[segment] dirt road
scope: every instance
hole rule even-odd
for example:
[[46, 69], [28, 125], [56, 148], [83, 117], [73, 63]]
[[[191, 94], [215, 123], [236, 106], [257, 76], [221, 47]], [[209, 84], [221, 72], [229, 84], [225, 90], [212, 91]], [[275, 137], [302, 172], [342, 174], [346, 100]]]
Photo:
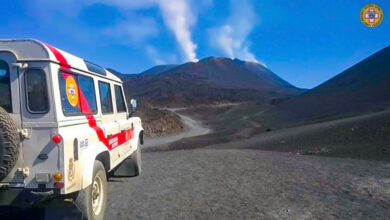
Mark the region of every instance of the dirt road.
[[180, 117], [182, 121], [185, 126], [185, 131], [174, 134], [162, 136], [161, 137], [147, 138], [145, 141], [145, 145], [142, 147], [145, 148], [159, 146], [173, 142], [179, 140], [183, 138], [198, 136], [207, 134], [211, 132], [212, 131], [208, 128], [204, 126], [198, 121], [195, 120], [188, 116], [182, 114], [176, 111], [181, 110], [182, 109], [166, 109], [175, 112]]
[[322, 157], [304, 156], [287, 153], [240, 149], [227, 150], [205, 149], [147, 153], [143, 153], [143, 172], [141, 176], [133, 179], [120, 179], [109, 184], [109, 198], [106, 219], [318, 219], [386, 219], [390, 214], [390, 163], [359, 160]]

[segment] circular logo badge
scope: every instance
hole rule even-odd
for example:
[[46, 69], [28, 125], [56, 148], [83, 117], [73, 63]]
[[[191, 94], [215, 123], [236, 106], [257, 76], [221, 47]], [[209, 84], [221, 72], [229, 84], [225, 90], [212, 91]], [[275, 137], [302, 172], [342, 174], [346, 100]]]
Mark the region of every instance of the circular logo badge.
[[379, 25], [382, 22], [383, 18], [383, 14], [382, 10], [378, 5], [374, 4], [366, 4], [362, 9], [360, 13], [360, 18], [363, 24], [367, 26], [368, 27], [375, 27]]
[[69, 76], [66, 79], [66, 92], [68, 100], [71, 105], [75, 107], [78, 103], [78, 90], [77, 85], [73, 77]]

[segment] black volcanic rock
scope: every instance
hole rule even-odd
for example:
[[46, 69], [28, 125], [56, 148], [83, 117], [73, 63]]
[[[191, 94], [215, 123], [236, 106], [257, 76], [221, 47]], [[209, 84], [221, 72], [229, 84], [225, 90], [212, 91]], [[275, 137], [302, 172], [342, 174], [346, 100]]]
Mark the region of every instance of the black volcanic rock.
[[382, 110], [386, 109], [390, 107], [390, 46], [381, 50], [341, 73], [329, 80], [313, 89], [282, 103], [266, 114], [271, 115], [283, 115], [283, 120], [298, 121], [303, 121], [314, 120], [324, 118], [335, 118], [347, 115], [353, 115]]

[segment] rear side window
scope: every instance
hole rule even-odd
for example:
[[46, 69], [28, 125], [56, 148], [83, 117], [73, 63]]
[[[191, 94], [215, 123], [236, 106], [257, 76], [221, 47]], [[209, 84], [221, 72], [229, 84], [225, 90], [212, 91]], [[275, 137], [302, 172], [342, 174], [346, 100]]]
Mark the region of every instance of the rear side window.
[[0, 61], [0, 106], [10, 113], [12, 112], [11, 92], [10, 81], [10, 73], [8, 64], [5, 61], [1, 60]]
[[26, 72], [25, 79], [27, 98], [27, 106], [28, 110], [32, 113], [44, 113], [48, 112], [49, 108], [48, 94], [47, 87], [46, 76], [44, 71], [40, 69], [31, 69]]
[[99, 83], [99, 89], [100, 97], [102, 112], [104, 114], [108, 114], [113, 113], [113, 109], [111, 93], [110, 85], [108, 83], [100, 82]]
[[61, 94], [61, 101], [63, 109], [64, 114], [69, 116], [74, 115], [96, 114], [97, 110], [96, 98], [93, 78], [77, 74], [70, 73], [64, 72], [60, 72], [59, 77], [60, 88]]
[[116, 102], [117, 110], [118, 114], [120, 112], [126, 112], [126, 107], [122, 91], [121, 87], [117, 85], [115, 85], [115, 92]]
[[82, 112], [87, 114], [90, 113], [96, 113], [97, 111], [97, 106], [95, 92], [94, 82], [92, 78], [80, 75], [79, 74], [78, 79], [80, 94], [81, 95], [79, 100], [81, 104], [82, 110]]

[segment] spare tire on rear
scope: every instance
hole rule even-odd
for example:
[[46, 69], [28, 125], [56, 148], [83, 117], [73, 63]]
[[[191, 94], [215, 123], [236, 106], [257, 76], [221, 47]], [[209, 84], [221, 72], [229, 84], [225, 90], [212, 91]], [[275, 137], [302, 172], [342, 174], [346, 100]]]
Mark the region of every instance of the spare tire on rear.
[[15, 165], [17, 161], [19, 152], [20, 138], [15, 124], [9, 114], [0, 106], [0, 181], [4, 179], [9, 173]]

